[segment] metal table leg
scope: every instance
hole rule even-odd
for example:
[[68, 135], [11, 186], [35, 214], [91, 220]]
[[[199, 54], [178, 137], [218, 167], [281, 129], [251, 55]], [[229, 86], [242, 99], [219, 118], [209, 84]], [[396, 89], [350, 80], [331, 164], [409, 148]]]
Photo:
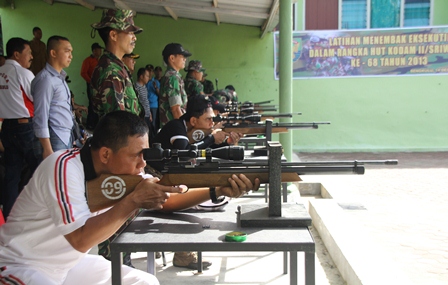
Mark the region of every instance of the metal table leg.
[[121, 269], [122, 265], [122, 256], [121, 252], [117, 252], [113, 251], [112, 253], [111, 251], [111, 257], [112, 277], [112, 285], [121, 285], [122, 283]]
[[[297, 251], [290, 251], [290, 285], [297, 285], [298, 283], [298, 273], [297, 275], [298, 266]], [[308, 285], [307, 283], [306, 285]]]
[[315, 253], [314, 251], [312, 252], [305, 252], [305, 284], [308, 285], [315, 285]]
[[147, 252], [147, 272], [150, 273], [155, 276], [156, 274], [156, 269], [155, 256], [155, 252]]

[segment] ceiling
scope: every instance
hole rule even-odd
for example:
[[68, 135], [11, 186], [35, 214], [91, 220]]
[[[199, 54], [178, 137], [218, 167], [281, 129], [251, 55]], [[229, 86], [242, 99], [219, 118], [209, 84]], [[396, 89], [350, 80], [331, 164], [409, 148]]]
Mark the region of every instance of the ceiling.
[[180, 18], [211, 22], [218, 24], [225, 23], [259, 27], [260, 29], [260, 36], [262, 37], [267, 33], [273, 31], [279, 22], [279, 0], [42, 0], [49, 4], [56, 2], [66, 3], [80, 5], [91, 10], [106, 8], [131, 9], [138, 13], [153, 15], [171, 17], [174, 21]]

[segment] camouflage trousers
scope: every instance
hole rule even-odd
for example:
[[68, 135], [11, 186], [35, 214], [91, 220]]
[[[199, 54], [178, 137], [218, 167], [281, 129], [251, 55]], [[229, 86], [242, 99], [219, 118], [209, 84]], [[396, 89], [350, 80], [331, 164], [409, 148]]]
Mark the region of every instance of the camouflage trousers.
[[[101, 255], [108, 260], [112, 259], [111, 258], [110, 245], [113, 240], [131, 223], [136, 216], [140, 213], [141, 209], [139, 209], [134, 212], [120, 228], [110, 237], [104, 241], [99, 244], [98, 245], [98, 255]], [[122, 253], [123, 257], [130, 256], [130, 253]], [[131, 265], [126, 263], [125, 263], [127, 265]], [[130, 260], [129, 258], [129, 262], [130, 264]]]

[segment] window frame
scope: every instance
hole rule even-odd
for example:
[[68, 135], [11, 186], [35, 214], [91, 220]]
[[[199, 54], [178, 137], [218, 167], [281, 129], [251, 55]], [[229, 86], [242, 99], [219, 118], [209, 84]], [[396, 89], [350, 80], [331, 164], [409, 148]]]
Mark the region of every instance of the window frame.
[[[365, 29], [371, 29], [371, 0], [366, 0], [367, 2], [367, 7], [366, 11], [367, 15], [366, 20], [367, 24]], [[405, 28], [404, 25], [404, 18], [405, 4], [405, 0], [401, 0], [400, 13], [400, 26], [394, 28]], [[338, 30], [342, 30], [342, 4], [343, 0], [339, 0], [338, 3], [339, 3], [338, 12]], [[434, 4], [434, 0], [429, 0], [430, 2], [430, 9], [429, 26], [432, 26], [433, 21], [434, 9], [433, 11]]]

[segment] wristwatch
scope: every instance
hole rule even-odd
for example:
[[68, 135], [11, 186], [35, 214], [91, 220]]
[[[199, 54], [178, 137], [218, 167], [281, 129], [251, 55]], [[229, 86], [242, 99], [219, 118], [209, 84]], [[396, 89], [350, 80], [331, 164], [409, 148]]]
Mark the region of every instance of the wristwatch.
[[218, 204], [224, 201], [225, 197], [226, 196], [222, 196], [218, 197], [216, 195], [216, 187], [210, 187], [209, 189], [210, 197], [211, 200], [213, 202], [211, 203]]

